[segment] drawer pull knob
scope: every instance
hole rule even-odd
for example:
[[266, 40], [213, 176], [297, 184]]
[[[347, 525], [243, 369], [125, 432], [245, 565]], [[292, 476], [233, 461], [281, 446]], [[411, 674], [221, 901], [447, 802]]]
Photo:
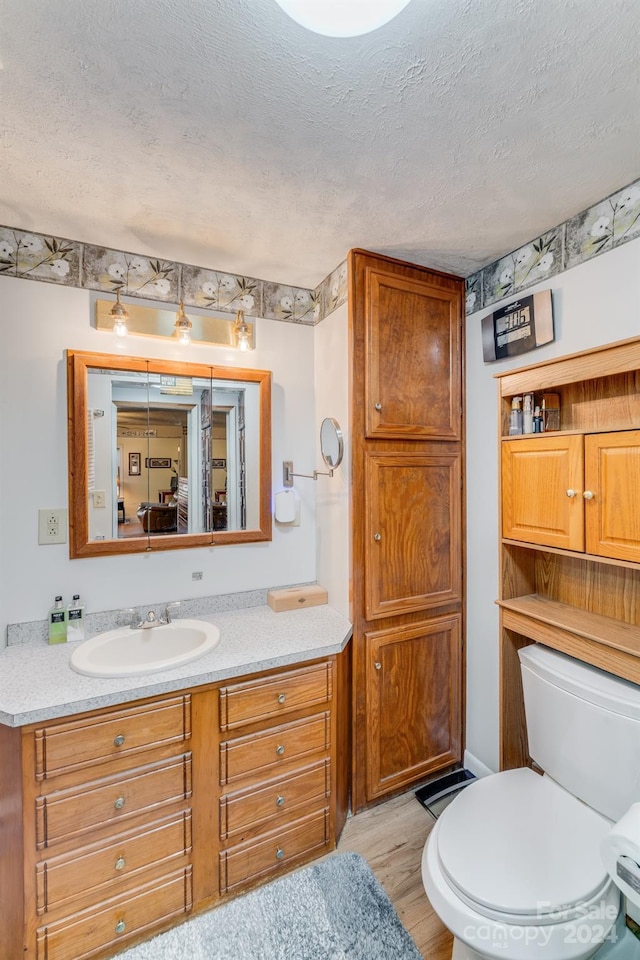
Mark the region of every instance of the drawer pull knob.
[[281, 744], [276, 747], [276, 753], [279, 755], [283, 755], [285, 751], [285, 746]]
[[376, 670], [381, 670], [382, 666], [381, 662], [376, 661], [374, 664]]
[[125, 736], [121, 734], [118, 734], [114, 739], [114, 746], [119, 747], [121, 747], [125, 742]]
[[286, 701], [286, 694], [282, 693], [280, 693], [277, 698], [277, 702], [280, 704], [284, 704]]
[[282, 807], [285, 803], [285, 799], [282, 795], [278, 795], [276, 799], [276, 804], [278, 807]]
[[375, 533], [374, 535], [374, 539], [376, 542], [380, 542], [382, 538], [380, 533]]
[[379, 412], [382, 410], [382, 405], [380, 402], [376, 402], [374, 405], [374, 409]]
[[114, 866], [116, 871], [120, 871], [124, 869], [126, 862], [124, 858], [120, 856], [117, 859]]
[[116, 934], [121, 934], [125, 932], [126, 928], [126, 924], [124, 920], [120, 920], [116, 923], [115, 930]]
[[576, 495], [576, 491], [570, 488], [566, 490], [566, 496], [569, 498], [574, 498]]
[[117, 810], [122, 810], [125, 805], [125, 798], [123, 797], [118, 797], [114, 802], [114, 808]]
[[583, 493], [583, 498], [586, 500], [590, 500], [594, 498], [594, 494], [593, 492], [589, 490], [585, 490]]
[[281, 860], [284, 858], [284, 851], [282, 848], [278, 847], [276, 850], [276, 859]]

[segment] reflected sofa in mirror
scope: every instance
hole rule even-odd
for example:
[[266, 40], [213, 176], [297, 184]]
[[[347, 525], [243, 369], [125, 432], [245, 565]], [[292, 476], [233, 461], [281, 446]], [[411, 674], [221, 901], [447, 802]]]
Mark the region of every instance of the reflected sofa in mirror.
[[271, 540], [271, 373], [267, 371], [68, 351], [67, 356], [70, 554], [72, 558]]

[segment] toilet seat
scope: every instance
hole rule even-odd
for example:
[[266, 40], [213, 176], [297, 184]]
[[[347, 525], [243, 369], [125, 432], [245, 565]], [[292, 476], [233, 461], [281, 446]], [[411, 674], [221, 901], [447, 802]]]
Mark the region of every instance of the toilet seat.
[[609, 822], [561, 788], [551, 778], [539, 776], [527, 767], [503, 772], [480, 780], [466, 788], [441, 815], [435, 840], [439, 865], [446, 882], [460, 899], [480, 915], [507, 924], [533, 925], [562, 923], [583, 915], [589, 904], [602, 900], [611, 882], [599, 855], [600, 842], [610, 828]]

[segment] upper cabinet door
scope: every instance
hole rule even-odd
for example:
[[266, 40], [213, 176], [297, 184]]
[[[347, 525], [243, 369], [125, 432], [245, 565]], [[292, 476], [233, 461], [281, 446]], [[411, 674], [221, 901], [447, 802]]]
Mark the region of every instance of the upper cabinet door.
[[371, 438], [431, 439], [461, 440], [461, 343], [462, 287], [455, 279], [434, 274], [403, 276], [383, 262], [369, 261], [364, 271], [366, 358], [365, 390], [366, 416], [366, 437]]
[[551, 435], [502, 441], [502, 537], [578, 551], [584, 551], [584, 525], [583, 484], [584, 476], [583, 437], [579, 435], [558, 436]]
[[599, 556], [629, 561], [640, 562], [640, 431], [626, 431], [614, 433], [585, 436], [585, 485], [584, 498], [587, 552]]

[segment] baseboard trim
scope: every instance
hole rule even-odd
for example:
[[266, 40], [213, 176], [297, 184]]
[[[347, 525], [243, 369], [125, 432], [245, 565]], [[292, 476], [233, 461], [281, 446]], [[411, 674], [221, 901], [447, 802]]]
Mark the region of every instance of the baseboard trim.
[[493, 774], [494, 772], [471, 753], [467, 750], [465, 750], [464, 757], [464, 767], [472, 773], [478, 778], [482, 778]]

